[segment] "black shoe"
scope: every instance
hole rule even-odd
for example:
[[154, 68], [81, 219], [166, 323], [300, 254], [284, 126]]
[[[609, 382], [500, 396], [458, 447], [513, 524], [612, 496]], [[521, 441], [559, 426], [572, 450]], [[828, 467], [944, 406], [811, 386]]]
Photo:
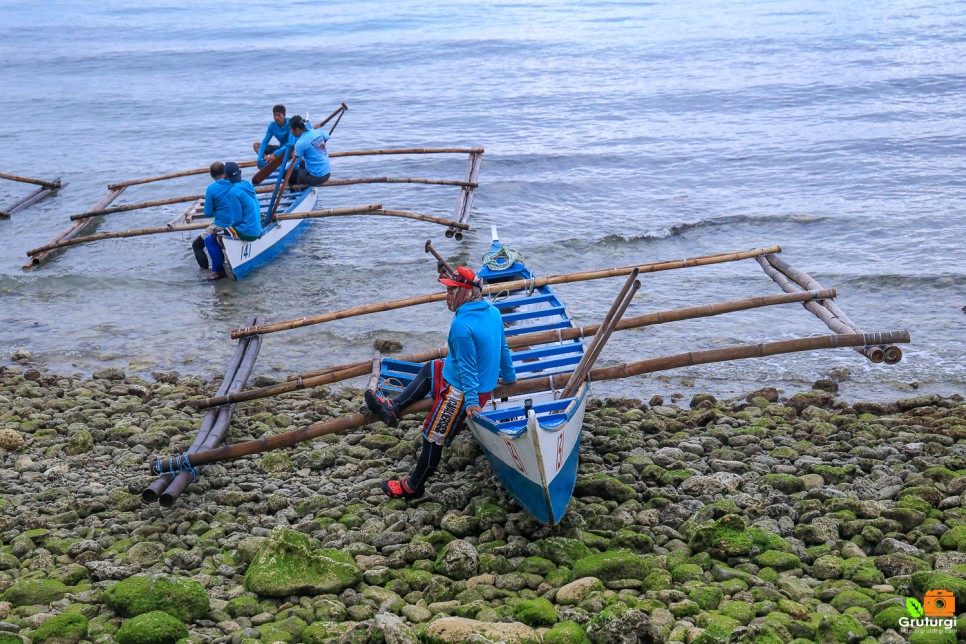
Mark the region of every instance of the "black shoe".
[[394, 402], [377, 394], [370, 390], [366, 390], [364, 394], [365, 403], [371, 414], [375, 414], [382, 422], [391, 427], [396, 427], [398, 424], [398, 414], [396, 406]]

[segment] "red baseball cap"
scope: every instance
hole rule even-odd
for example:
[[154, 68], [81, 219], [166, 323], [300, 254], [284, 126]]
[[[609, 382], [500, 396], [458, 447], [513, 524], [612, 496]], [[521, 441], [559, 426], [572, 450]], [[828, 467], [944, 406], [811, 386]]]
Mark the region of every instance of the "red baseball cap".
[[455, 287], [470, 288], [479, 287], [480, 285], [477, 281], [476, 275], [474, 271], [466, 267], [461, 266], [456, 269], [456, 273], [452, 279], [448, 277], [440, 277], [438, 281], [446, 286]]

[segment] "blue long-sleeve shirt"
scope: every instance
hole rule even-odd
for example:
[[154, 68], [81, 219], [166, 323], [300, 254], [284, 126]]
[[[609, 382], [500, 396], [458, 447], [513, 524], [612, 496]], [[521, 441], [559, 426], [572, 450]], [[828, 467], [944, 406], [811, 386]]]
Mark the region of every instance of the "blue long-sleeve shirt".
[[289, 119], [286, 118], [283, 126], [278, 126], [274, 120], [269, 123], [265, 134], [260, 144], [257, 160], [258, 167], [263, 167], [266, 163], [264, 156], [268, 145], [273, 136], [279, 143], [279, 156], [281, 156], [282, 150], [280, 150], [290, 143], [290, 139], [293, 139], [289, 126]]
[[491, 392], [496, 386], [499, 378], [508, 383], [517, 380], [511, 354], [505, 338], [502, 319], [498, 309], [484, 300], [465, 303], [457, 309], [448, 334], [448, 355], [444, 361], [443, 376], [446, 381], [463, 392], [466, 406], [479, 405], [479, 392]]
[[296, 141], [294, 145], [294, 153], [304, 159], [306, 168], [313, 176], [320, 177], [330, 173], [330, 163], [326, 148], [326, 143], [330, 138], [328, 133], [322, 128], [305, 131]]
[[255, 239], [262, 235], [260, 205], [253, 185], [248, 181], [242, 180], [233, 184], [227, 196], [231, 219], [233, 223], [231, 225], [240, 236]]
[[213, 225], [224, 228], [226, 228], [232, 225], [229, 213], [229, 206], [227, 197], [232, 185], [227, 179], [219, 179], [209, 185], [206, 190], [204, 201], [204, 215], [207, 217], [214, 217]]

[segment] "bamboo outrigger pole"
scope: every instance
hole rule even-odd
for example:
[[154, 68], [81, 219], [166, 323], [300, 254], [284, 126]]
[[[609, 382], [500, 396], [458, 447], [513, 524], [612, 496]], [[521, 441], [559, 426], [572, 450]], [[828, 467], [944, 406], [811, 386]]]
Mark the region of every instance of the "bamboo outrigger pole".
[[41, 186], [50, 190], [55, 190], [62, 187], [60, 180], [48, 181], [30, 178], [4, 173], [0, 173], [0, 179], [4, 179]]
[[[166, 233], [196, 230], [205, 228], [211, 224], [204, 222], [176, 225], [169, 224], [165, 226], [123, 231], [101, 233], [88, 236], [69, 239], [53, 243], [27, 251], [27, 255], [34, 255], [58, 248], [106, 239], [123, 238]], [[317, 218], [371, 214], [380, 214], [381, 204], [371, 204], [366, 206], [339, 208], [326, 210], [308, 211], [276, 216], [278, 220]], [[427, 221], [433, 221], [432, 217], [411, 213], [392, 215], [403, 216], [407, 215], [411, 218]], [[432, 223], [439, 223], [443, 225], [453, 225], [448, 219]]]
[[[820, 291], [811, 291], [788, 294], [770, 295], [659, 312], [623, 319], [617, 323], [615, 330], [624, 330], [671, 322], [710, 316], [780, 304], [803, 302], [812, 299], [834, 298], [837, 294], [833, 288]], [[289, 376], [287, 382], [227, 395], [189, 401], [190, 406], [203, 409], [217, 406], [238, 403], [329, 384], [365, 375], [369, 367], [369, 362], [356, 362]], [[549, 342], [572, 340], [593, 336], [599, 331], [599, 325], [530, 333], [506, 338], [511, 349]], [[401, 356], [400, 360], [416, 362], [445, 358], [448, 352], [446, 346], [417, 354]]]
[[[405, 149], [390, 149], [368, 150], [336, 152], [329, 153], [329, 158], [376, 155], [415, 154], [460, 153], [483, 153], [483, 148], [407, 148]], [[205, 167], [146, 178], [131, 180], [109, 184], [107, 190], [114, 190], [131, 186], [189, 176], [205, 174], [210, 171], [210, 167]], [[240, 168], [254, 167], [257, 162], [253, 161], [238, 162]]]
[[[875, 333], [820, 336], [740, 346], [714, 350], [692, 352], [591, 370], [590, 376], [593, 381], [617, 379], [687, 366], [829, 348], [910, 342], [908, 330]], [[187, 455], [152, 459], [149, 466], [152, 474], [172, 473], [216, 462], [287, 447], [328, 434], [337, 433], [362, 426], [372, 421], [369, 415], [359, 413], [329, 421], [322, 421], [281, 434]], [[569, 376], [561, 375], [520, 381], [497, 387], [493, 394], [495, 399], [565, 387]], [[429, 409], [433, 401], [427, 398], [406, 407], [400, 415], [408, 415]]]
[[[577, 282], [626, 275], [636, 268], [643, 273], [714, 264], [756, 257], [761, 255], [781, 252], [781, 247], [776, 245], [771, 247], [746, 251], [702, 256], [687, 259], [671, 260], [626, 267], [573, 273], [495, 284], [483, 288], [483, 294], [526, 288], [537, 288], [546, 285]], [[282, 331], [367, 314], [398, 309], [416, 305], [446, 300], [446, 292], [430, 294], [385, 303], [360, 306], [329, 313], [232, 330], [231, 337], [235, 339], [249, 335]]]

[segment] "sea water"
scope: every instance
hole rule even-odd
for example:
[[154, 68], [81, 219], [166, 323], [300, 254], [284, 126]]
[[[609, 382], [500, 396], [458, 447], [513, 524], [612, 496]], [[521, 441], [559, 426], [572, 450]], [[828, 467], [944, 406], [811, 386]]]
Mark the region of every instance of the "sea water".
[[[929, 392], [963, 392], [966, 252], [966, 11], [954, 0], [875, 3], [791, 0], [644, 2], [459, 2], [285, 1], [237, 4], [180, 1], [106, 2], [0, 3], [0, 82], [4, 108], [0, 172], [67, 181], [66, 189], [0, 224], [0, 362], [9, 364], [16, 349], [30, 351], [36, 364], [57, 373], [88, 373], [110, 365], [145, 375], [172, 370], [209, 376], [223, 372], [235, 347], [228, 333], [256, 314], [279, 320], [436, 292], [435, 263], [422, 249], [427, 238], [453, 262], [478, 267], [493, 226], [540, 276], [782, 245], [781, 258], [839, 292], [838, 304], [863, 331], [908, 329], [913, 337], [898, 365], [873, 364], [849, 348], [691, 367], [593, 387], [597, 395], [710, 394], [729, 397], [771, 384], [790, 394], [834, 373], [848, 398], [882, 400]], [[330, 152], [378, 148], [483, 146], [486, 150], [469, 231], [461, 242], [445, 238], [439, 225], [381, 217], [321, 219], [283, 256], [237, 283], [207, 283], [192, 257], [189, 234], [155, 235], [75, 246], [31, 272], [21, 272], [26, 250], [46, 243], [106, 193], [106, 184], [206, 166], [214, 160], [249, 160], [278, 102], [317, 121], [345, 101], [350, 107], [330, 141]], [[266, 336], [256, 372], [279, 375], [370, 358], [374, 339], [395, 338], [407, 353], [444, 345], [450, 314], [439, 302]], [[616, 333], [604, 349], [599, 366], [681, 353], [830, 333], [798, 303]], [[648, 274], [627, 316], [781, 292], [753, 260]], [[382, 203], [385, 208], [452, 217], [456, 187], [372, 184], [320, 190], [319, 208]], [[464, 155], [334, 159], [333, 178], [376, 176], [463, 179]], [[557, 286], [556, 291], [580, 324], [599, 323], [624, 280], [608, 279]], [[114, 205], [202, 193], [209, 177], [199, 176], [130, 188]], [[98, 232], [163, 225], [186, 208], [180, 204], [110, 216], [96, 226]], [[31, 191], [29, 186], [0, 181], [0, 209]]]

